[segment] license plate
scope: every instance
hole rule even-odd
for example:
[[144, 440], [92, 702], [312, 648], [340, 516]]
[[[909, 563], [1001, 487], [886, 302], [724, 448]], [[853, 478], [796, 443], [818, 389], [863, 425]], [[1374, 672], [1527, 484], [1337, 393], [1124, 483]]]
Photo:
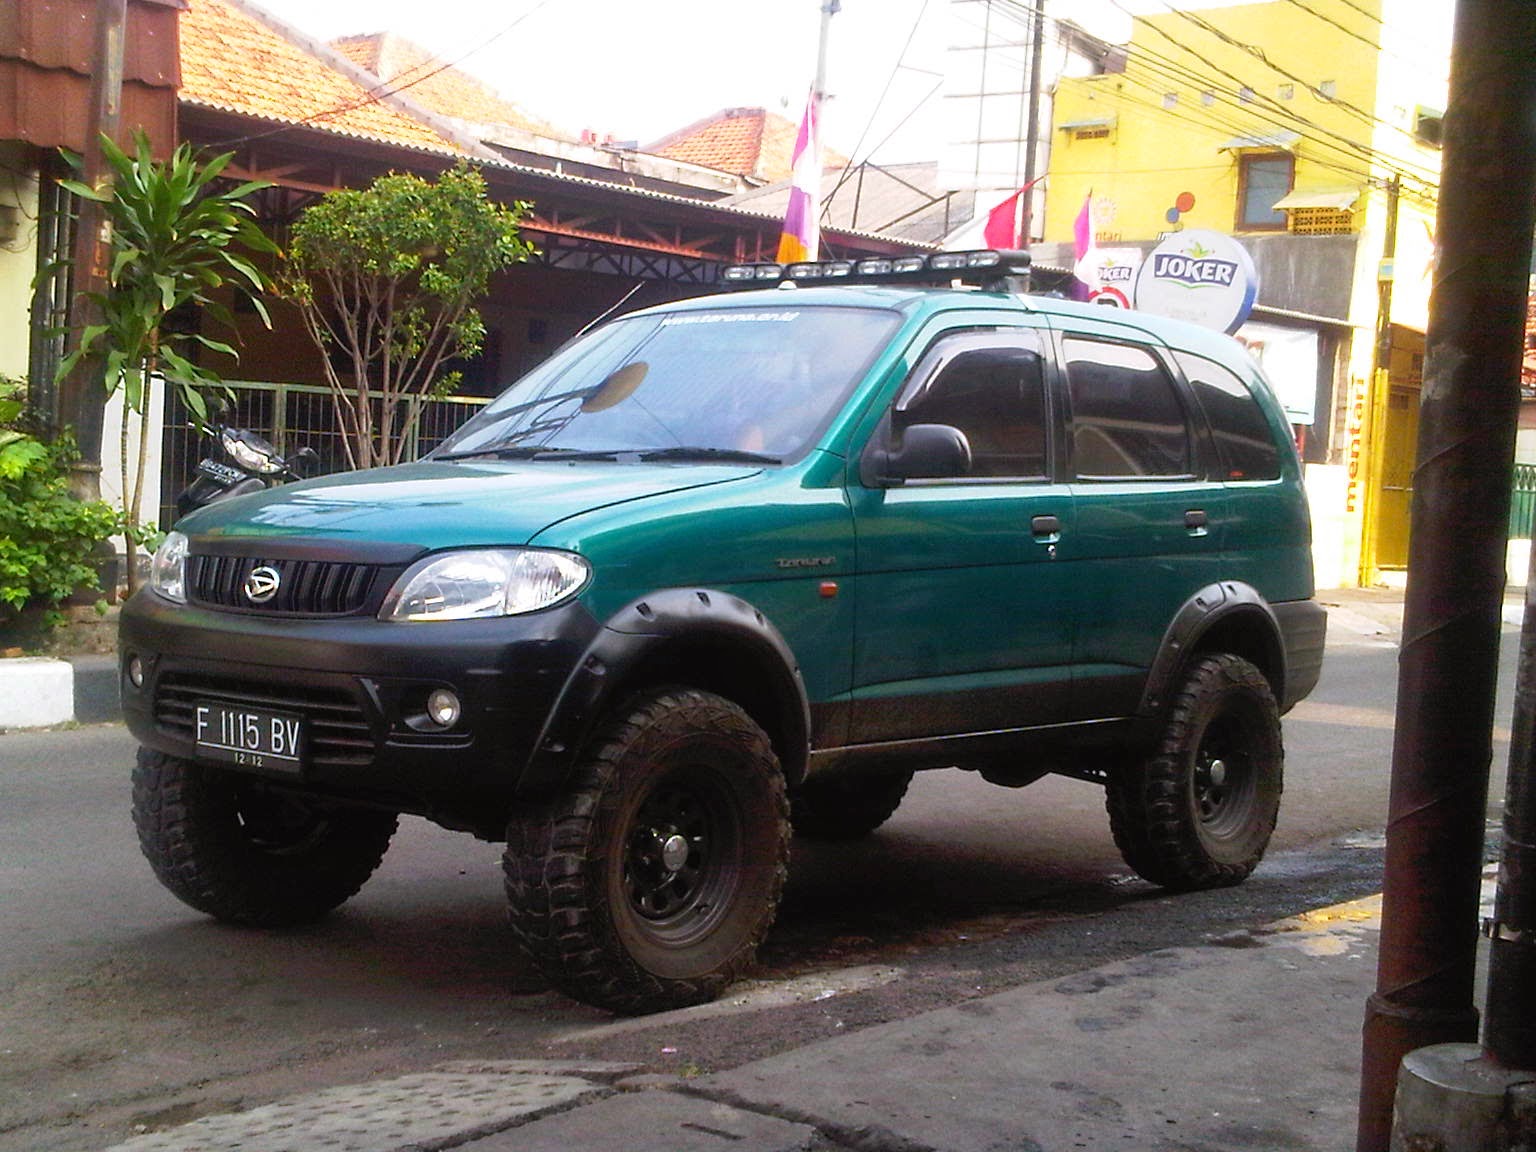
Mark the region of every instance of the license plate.
[[199, 701], [195, 707], [195, 740], [197, 754], [205, 758], [230, 762], [245, 767], [285, 772], [297, 772], [301, 769], [304, 734], [303, 716], [212, 701]]
[[241, 482], [246, 478], [246, 474], [234, 468], [207, 458], [200, 460], [196, 468], [198, 472], [224, 484], [231, 485]]

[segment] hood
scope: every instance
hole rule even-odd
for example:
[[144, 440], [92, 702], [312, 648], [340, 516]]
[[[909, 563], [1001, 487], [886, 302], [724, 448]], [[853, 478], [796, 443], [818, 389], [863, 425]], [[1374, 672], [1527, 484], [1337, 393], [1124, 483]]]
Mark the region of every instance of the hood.
[[320, 477], [209, 505], [179, 522], [177, 528], [197, 538], [223, 540], [247, 537], [325, 538], [415, 545], [425, 549], [464, 546], [522, 545], [553, 524], [599, 508], [749, 477], [762, 471], [757, 466], [733, 464], [620, 463], [601, 461], [558, 462], [428, 462]]

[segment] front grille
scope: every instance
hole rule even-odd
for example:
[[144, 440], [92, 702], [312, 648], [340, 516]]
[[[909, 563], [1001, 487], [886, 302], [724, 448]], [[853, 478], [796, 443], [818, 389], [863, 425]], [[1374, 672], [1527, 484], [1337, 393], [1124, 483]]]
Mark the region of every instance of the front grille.
[[300, 714], [305, 718], [307, 731], [306, 760], [317, 765], [357, 767], [372, 764], [374, 743], [364, 710], [352, 696], [341, 690], [251, 683], [228, 678], [168, 672], [159, 679], [155, 699], [155, 724], [164, 732], [190, 740], [195, 740], [195, 703], [208, 700]]
[[[289, 559], [270, 560], [253, 557], [194, 554], [188, 558], [187, 577], [188, 596], [196, 604], [274, 615], [307, 616], [330, 616], [356, 614], [368, 608], [381, 570], [379, 565], [328, 561]], [[257, 567], [267, 567], [279, 573], [277, 594], [266, 603], [254, 604], [245, 593], [246, 580]]]

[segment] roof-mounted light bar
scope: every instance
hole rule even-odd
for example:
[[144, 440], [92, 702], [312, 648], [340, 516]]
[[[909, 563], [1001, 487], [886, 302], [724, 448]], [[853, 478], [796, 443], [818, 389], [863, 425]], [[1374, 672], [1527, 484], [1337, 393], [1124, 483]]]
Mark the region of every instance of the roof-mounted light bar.
[[867, 258], [856, 261], [838, 260], [794, 263], [786, 266], [776, 263], [754, 263], [728, 266], [722, 273], [722, 280], [728, 287], [760, 287], [772, 283], [915, 283], [946, 284], [956, 281], [969, 284], [992, 285], [1005, 278], [1028, 275], [1030, 255], [1022, 250], [979, 250]]

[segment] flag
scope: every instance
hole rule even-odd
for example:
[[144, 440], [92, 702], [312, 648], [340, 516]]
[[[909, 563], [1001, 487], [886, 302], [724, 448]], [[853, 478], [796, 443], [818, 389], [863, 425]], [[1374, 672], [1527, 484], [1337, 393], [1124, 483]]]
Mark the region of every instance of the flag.
[[819, 254], [819, 225], [822, 164], [819, 130], [819, 114], [820, 94], [813, 89], [809, 95], [793, 153], [790, 193], [782, 232], [777, 251], [777, 261], [782, 264], [816, 260]]
[[1020, 247], [1019, 226], [1019, 200], [1044, 177], [1033, 179], [989, 211], [983, 234], [985, 247], [997, 249], [1015, 249]]
[[1092, 190], [1090, 189], [1085, 197], [1083, 205], [1074, 223], [1074, 274], [1075, 280], [1072, 293], [1073, 299], [1084, 300], [1088, 299], [1090, 289], [1083, 274], [1086, 261], [1091, 261], [1095, 255], [1095, 247], [1093, 241], [1092, 212]]

